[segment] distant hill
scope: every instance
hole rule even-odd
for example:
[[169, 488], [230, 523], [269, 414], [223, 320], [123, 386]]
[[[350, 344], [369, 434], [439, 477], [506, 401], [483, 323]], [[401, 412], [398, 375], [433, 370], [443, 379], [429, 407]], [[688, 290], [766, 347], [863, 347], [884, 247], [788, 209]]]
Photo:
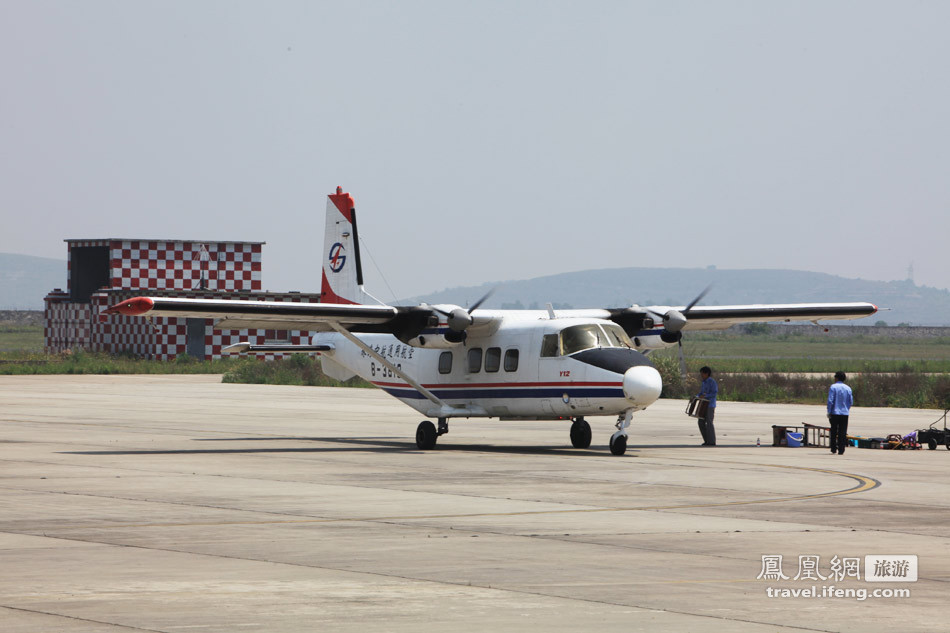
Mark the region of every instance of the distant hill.
[[882, 320], [891, 325], [903, 324], [937, 326], [950, 325], [950, 290], [915, 285], [909, 281], [886, 282], [847, 278], [821, 273], [787, 270], [744, 270], [665, 268], [624, 268], [573, 272], [531, 279], [484, 284], [480, 286], [452, 288], [411, 299], [406, 302], [452, 303], [466, 307], [494, 286], [499, 288], [483, 307], [493, 308], [542, 308], [550, 301], [556, 308], [617, 307], [634, 305], [686, 305], [710, 283], [714, 286], [701, 305], [720, 305], [764, 303], [831, 302], [869, 301], [882, 309], [877, 315], [850, 323], [870, 326]]
[[[881, 312], [868, 318], [851, 322], [856, 325], [873, 325], [881, 320], [891, 325], [950, 326], [950, 290], [914, 285], [911, 281], [887, 282], [845, 278], [829, 274], [788, 270], [741, 270], [673, 268], [618, 268], [573, 272], [522, 280], [486, 283], [479, 286], [457, 287], [407, 299], [403, 303], [424, 302], [469, 305], [495, 286], [497, 290], [484, 306], [490, 308], [543, 308], [550, 301], [556, 308], [617, 307], [634, 305], [685, 305], [711, 283], [714, 287], [701, 303], [705, 305], [842, 301], [868, 301], [879, 306]], [[66, 288], [66, 261], [57, 259], [0, 253], [0, 310], [43, 310], [43, 296], [55, 288]]]
[[14, 254], [0, 253], [0, 310], [44, 310], [43, 298], [54, 288], [66, 289], [67, 261], [55, 259]]

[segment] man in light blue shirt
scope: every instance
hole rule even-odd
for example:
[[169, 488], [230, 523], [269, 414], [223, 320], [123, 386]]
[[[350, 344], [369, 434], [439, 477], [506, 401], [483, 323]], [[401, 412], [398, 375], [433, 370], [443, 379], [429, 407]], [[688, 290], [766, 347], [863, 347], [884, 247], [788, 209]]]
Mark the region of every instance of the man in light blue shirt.
[[711, 370], [707, 365], [700, 369], [701, 389], [698, 397], [707, 399], [709, 401], [705, 416], [698, 419], [698, 423], [703, 441], [703, 446], [716, 446], [716, 437], [713, 423], [715, 410], [717, 404], [718, 384], [711, 376]]
[[845, 384], [846, 376], [844, 372], [838, 371], [834, 376], [836, 381], [829, 389], [827, 405], [828, 418], [831, 426], [830, 449], [832, 454], [842, 455], [845, 451], [849, 412], [853, 402], [852, 388]]

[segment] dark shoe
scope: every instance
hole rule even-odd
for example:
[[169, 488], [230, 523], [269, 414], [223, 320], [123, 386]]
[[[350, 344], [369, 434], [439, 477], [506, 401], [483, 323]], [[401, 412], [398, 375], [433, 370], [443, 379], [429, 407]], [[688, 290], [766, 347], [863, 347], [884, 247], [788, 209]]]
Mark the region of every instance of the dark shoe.
[[831, 454], [835, 454], [838, 452], [834, 449], [832, 449], [831, 452]]

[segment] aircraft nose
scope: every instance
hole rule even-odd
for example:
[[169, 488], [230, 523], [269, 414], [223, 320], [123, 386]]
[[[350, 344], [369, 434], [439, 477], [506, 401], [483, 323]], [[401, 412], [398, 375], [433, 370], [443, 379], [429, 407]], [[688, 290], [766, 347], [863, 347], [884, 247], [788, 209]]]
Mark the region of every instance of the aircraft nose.
[[662, 388], [662, 380], [658, 371], [650, 366], [641, 365], [631, 367], [624, 372], [623, 379], [623, 389], [625, 397], [640, 407], [646, 407], [653, 403], [659, 398]]

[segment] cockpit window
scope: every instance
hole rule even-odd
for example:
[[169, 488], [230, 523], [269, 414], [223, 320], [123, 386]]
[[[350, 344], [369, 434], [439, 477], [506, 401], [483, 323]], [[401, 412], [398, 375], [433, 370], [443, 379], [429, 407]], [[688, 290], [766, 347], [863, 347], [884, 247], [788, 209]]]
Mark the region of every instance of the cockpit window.
[[624, 330], [619, 325], [613, 324], [606, 324], [601, 326], [606, 333], [612, 347], [621, 347], [632, 348], [634, 347], [632, 342]]
[[563, 355], [569, 355], [576, 352], [604, 345], [606, 338], [598, 326], [594, 324], [588, 325], [579, 325], [566, 328], [561, 332], [561, 350]]
[[624, 347], [633, 348], [632, 344], [624, 331], [618, 325], [608, 324], [602, 327], [597, 324], [587, 324], [568, 327], [561, 331], [561, 354], [568, 355], [584, 350], [599, 347]]

